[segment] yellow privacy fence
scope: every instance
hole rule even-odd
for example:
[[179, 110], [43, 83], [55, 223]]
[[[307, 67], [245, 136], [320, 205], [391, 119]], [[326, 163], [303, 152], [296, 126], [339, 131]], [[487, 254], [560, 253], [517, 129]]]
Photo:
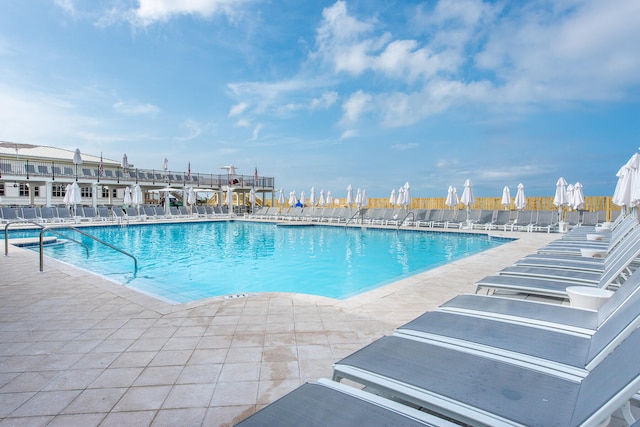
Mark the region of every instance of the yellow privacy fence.
[[[608, 219], [612, 211], [619, 211], [621, 207], [614, 205], [611, 201], [612, 196], [585, 196], [585, 203], [581, 211], [606, 211]], [[439, 197], [437, 198], [413, 198], [409, 207], [411, 209], [448, 209], [445, 203], [446, 197]], [[545, 196], [543, 197], [526, 197], [527, 203], [525, 209], [530, 210], [557, 210], [558, 208], [553, 203], [554, 196]], [[501, 210], [506, 208], [501, 203], [501, 197], [478, 197], [470, 207], [472, 209], [476, 209]], [[392, 207], [389, 203], [389, 198], [370, 198], [367, 207], [372, 208], [387, 208]], [[346, 198], [334, 199], [334, 207], [346, 206]], [[508, 208], [513, 210], [516, 207], [512, 203]], [[459, 204], [457, 208], [464, 208], [464, 204]], [[277, 200], [274, 206], [279, 206]], [[565, 207], [564, 210], [570, 210]]]

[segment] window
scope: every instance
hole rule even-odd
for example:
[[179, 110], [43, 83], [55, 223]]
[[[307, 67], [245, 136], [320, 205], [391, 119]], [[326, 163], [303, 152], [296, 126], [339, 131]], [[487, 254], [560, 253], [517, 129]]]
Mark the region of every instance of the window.
[[28, 184], [21, 183], [20, 185], [19, 183], [19, 196], [22, 197], [28, 197], [29, 195], [29, 188]]
[[114, 188], [112, 190], [112, 198], [115, 198], [113, 199], [117, 198], [117, 190], [118, 189]]
[[101, 196], [103, 198], [109, 198], [109, 188], [105, 187], [102, 187]]
[[0, 196], [5, 196], [5, 187], [4, 183], [0, 183]]
[[92, 187], [90, 186], [84, 186], [80, 188], [81, 192], [81, 197], [85, 197], [89, 198], [92, 197]]
[[65, 193], [65, 186], [61, 184], [56, 184], [52, 185], [52, 196], [55, 197], [64, 197]]

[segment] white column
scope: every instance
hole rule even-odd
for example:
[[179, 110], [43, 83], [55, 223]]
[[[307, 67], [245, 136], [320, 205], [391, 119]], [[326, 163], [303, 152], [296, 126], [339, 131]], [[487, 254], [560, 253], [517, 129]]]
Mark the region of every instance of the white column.
[[[92, 185], [92, 205], [94, 208], [97, 207], [97, 199], [98, 183], [96, 182], [92, 182], [91, 187]], [[100, 188], [101, 190], [101, 185]]]
[[46, 200], [45, 204], [48, 208], [52, 206], [52, 181], [46, 181], [45, 186], [45, 192], [46, 192], [45, 196]]

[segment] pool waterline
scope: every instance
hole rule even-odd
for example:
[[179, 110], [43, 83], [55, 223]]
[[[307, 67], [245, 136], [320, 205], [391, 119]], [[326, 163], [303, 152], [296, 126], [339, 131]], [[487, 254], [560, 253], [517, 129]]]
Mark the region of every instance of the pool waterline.
[[93, 235], [133, 254], [140, 258], [138, 274], [134, 274], [131, 260], [89, 241], [91, 253], [88, 260], [79, 245], [59, 245], [46, 248], [47, 255], [142, 292], [172, 303], [182, 303], [217, 296], [271, 292], [287, 292], [313, 294], [338, 299], [345, 299], [419, 273], [509, 242], [512, 238], [494, 237], [485, 234], [372, 228], [323, 226], [278, 227], [274, 224], [244, 221], [217, 221], [211, 222], [139, 224], [122, 227], [86, 227]]

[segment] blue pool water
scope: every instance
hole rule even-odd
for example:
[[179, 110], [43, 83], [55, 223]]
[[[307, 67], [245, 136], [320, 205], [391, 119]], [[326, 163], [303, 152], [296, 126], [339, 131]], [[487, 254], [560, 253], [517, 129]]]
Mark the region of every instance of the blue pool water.
[[[185, 302], [216, 296], [263, 292], [289, 292], [311, 294], [343, 299], [417, 273], [507, 243], [507, 239], [460, 233], [446, 233], [316, 226], [281, 227], [271, 223], [233, 221], [168, 224], [132, 225], [125, 227], [90, 227], [83, 230], [138, 257], [138, 270], [135, 274], [132, 259], [69, 230], [60, 231], [68, 236], [85, 242], [90, 248], [88, 258], [82, 246], [71, 243], [47, 246], [45, 250], [46, 255], [105, 276], [117, 282], [171, 302]], [[25, 235], [15, 231], [13, 237]]]

